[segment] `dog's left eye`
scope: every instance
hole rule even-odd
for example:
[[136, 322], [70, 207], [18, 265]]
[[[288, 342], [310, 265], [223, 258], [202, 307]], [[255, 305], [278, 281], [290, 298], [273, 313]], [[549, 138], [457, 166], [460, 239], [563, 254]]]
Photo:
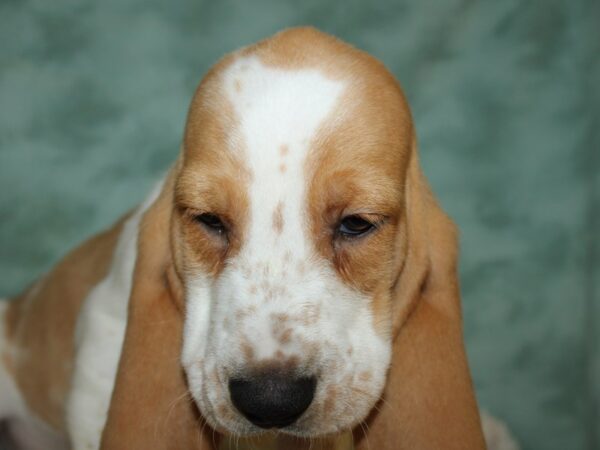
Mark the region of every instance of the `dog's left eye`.
[[338, 227], [338, 232], [342, 237], [351, 238], [359, 237], [366, 234], [375, 228], [375, 225], [362, 217], [357, 215], [351, 215], [342, 219]]
[[199, 215], [195, 216], [195, 220], [203, 225], [211, 231], [219, 234], [223, 234], [228, 230], [223, 222], [217, 215], [210, 213], [204, 213]]

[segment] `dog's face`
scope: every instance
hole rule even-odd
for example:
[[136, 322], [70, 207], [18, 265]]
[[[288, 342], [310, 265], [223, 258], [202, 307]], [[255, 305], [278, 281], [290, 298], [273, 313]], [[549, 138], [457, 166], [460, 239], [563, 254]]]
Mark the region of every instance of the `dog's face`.
[[270, 427], [297, 436], [318, 436], [347, 429], [364, 419], [381, 395], [391, 357], [391, 293], [405, 257], [405, 174], [412, 138], [410, 114], [395, 80], [380, 64], [365, 54], [313, 30], [293, 30], [224, 59], [206, 77], [192, 101], [184, 142], [184, 153], [176, 180], [172, 243], [176, 268], [184, 286], [186, 301], [183, 362], [191, 392], [203, 416], [218, 430], [249, 436]]

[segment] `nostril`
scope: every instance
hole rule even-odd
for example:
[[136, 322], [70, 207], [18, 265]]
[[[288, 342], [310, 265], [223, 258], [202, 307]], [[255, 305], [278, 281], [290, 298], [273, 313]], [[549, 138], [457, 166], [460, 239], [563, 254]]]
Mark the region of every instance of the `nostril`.
[[230, 396], [233, 404], [249, 421], [262, 428], [281, 428], [292, 424], [307, 410], [313, 399], [316, 387], [316, 377], [294, 377], [278, 373], [268, 372], [256, 377], [231, 379], [229, 383]]

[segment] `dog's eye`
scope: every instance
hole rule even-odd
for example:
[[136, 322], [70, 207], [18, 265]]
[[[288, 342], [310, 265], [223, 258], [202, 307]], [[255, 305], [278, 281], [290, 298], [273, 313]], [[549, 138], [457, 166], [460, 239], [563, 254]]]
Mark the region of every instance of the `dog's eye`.
[[223, 234], [228, 230], [223, 222], [217, 215], [210, 213], [204, 213], [199, 215], [195, 216], [195, 220], [200, 223], [211, 231], [219, 234]]
[[342, 237], [349, 238], [353, 238], [358, 237], [364, 235], [376, 227], [374, 224], [368, 221], [357, 215], [351, 215], [342, 219], [338, 227], [338, 232]]

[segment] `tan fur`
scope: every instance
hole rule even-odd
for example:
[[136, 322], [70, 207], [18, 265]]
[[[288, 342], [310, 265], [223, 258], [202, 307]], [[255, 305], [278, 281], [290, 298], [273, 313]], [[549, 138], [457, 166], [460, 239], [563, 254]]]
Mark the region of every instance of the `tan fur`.
[[[101, 444], [101, 449], [151, 449], [155, 450], [206, 449], [213, 448], [212, 430], [205, 427], [201, 418], [187, 391], [183, 370], [179, 362], [182, 332], [182, 315], [178, 305], [180, 300], [175, 299], [164, 278], [164, 273], [172, 264], [169, 237], [173, 204], [175, 176], [172, 171], [165, 183], [165, 188], [153, 206], [147, 212], [142, 219], [138, 244], [138, 256], [135, 268], [126, 335], [107, 421]], [[218, 443], [218, 435], [213, 442]]]
[[371, 448], [392, 449], [485, 449], [485, 444], [463, 344], [459, 292], [456, 269], [457, 249], [456, 229], [434, 200], [419, 168], [414, 144], [407, 179], [407, 196], [408, 248], [407, 258], [396, 284], [394, 303], [394, 343], [392, 363], [383, 397], [366, 422], [366, 427], [355, 429], [356, 448], [360, 450]]
[[10, 303], [6, 319], [9, 345], [13, 348], [13, 353], [3, 355], [15, 377], [16, 382], [27, 405], [34, 414], [60, 433], [65, 433], [64, 412], [66, 396], [69, 388], [74, 350], [74, 330], [77, 317], [82, 302], [90, 291], [106, 274], [111, 260], [113, 251], [122, 227], [123, 219], [107, 232], [100, 234], [81, 245], [66, 256], [54, 269], [25, 292]]
[[[362, 82], [352, 82], [340, 106], [348, 119], [316, 137], [307, 164], [310, 225], [317, 253], [331, 261], [342, 279], [374, 298], [372, 306], [378, 332], [393, 339], [393, 358], [384, 395], [365, 423], [356, 427], [352, 435], [356, 449], [485, 449], [463, 345], [456, 268], [457, 249], [455, 228], [432, 198], [420, 169], [411, 115], [397, 82], [376, 59], [312, 28], [290, 30], [222, 59], [207, 75], [196, 92], [189, 111], [182, 154], [167, 179], [160, 197], [142, 217], [125, 340], [101, 449], [105, 450], [136, 449], [174, 450], [227, 448], [228, 438], [207, 427], [189, 396], [180, 359], [184, 306], [183, 273], [200, 269], [217, 277], [229, 257], [239, 251], [249, 221], [246, 188], [253, 176], [235, 152], [223, 152], [229, 130], [236, 127], [237, 120], [220, 87], [219, 74], [240, 55], [255, 54], [266, 65], [284, 68], [318, 68], [329, 77], [341, 79], [351, 72]], [[81, 297], [105, 274], [118, 230], [97, 238], [67, 258], [69, 266], [84, 271], [84, 277], [59, 266], [56, 282], [60, 289], [74, 289], [65, 305], [40, 304], [33, 313], [25, 311], [27, 294], [14, 305], [9, 316], [11, 340], [36, 354], [35, 362], [15, 364], [18, 382], [32, 409], [50, 424], [62, 429], [64, 392], [68, 385], [72, 332]], [[379, 224], [378, 231], [358, 242], [334, 240], [330, 231], [343, 214], [366, 214]], [[231, 231], [226, 237], [214, 234], [198, 225], [194, 217], [206, 211], [219, 213]], [[264, 437], [264, 448], [308, 448], [309, 442], [288, 437]], [[350, 449], [353, 443], [349, 433], [318, 440], [318, 449]], [[51, 361], [44, 355], [45, 335], [60, 341]], [[289, 338], [287, 323], [294, 318], [283, 318], [276, 332], [282, 340]], [[53, 374], [47, 381], [41, 380], [40, 370], [49, 366]], [[331, 388], [323, 409], [336, 400], [337, 392]], [[273, 218], [274, 230], [284, 226], [275, 210]], [[53, 317], [46, 326], [37, 329], [43, 314]], [[50, 400], [51, 389], [59, 388], [58, 403]], [[70, 288], [72, 279], [85, 279], [83, 286]], [[289, 149], [283, 145], [279, 151], [283, 162]], [[85, 272], [93, 262], [102, 270]], [[360, 373], [361, 380], [368, 381], [372, 374]], [[255, 355], [246, 349], [245, 357], [251, 361]], [[272, 286], [259, 286], [266, 294]], [[306, 270], [303, 261], [296, 270]], [[285, 363], [294, 367], [293, 357]], [[235, 90], [245, 89], [237, 82]]]
[[281, 234], [282, 230], [283, 232], [284, 221], [282, 212], [283, 208], [283, 205], [280, 201], [273, 213], [273, 217], [272, 221], [274, 230], [277, 234]]

